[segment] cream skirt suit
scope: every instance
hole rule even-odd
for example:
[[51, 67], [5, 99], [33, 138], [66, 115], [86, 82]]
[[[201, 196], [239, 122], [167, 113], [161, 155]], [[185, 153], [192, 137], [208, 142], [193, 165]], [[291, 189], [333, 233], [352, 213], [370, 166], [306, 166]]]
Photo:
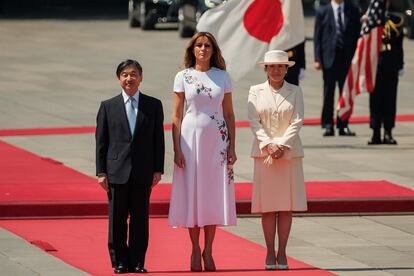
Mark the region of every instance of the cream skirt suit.
[[[301, 88], [285, 81], [281, 89], [275, 91], [267, 82], [250, 87], [248, 99], [248, 117], [251, 129], [254, 135], [251, 156], [254, 160], [254, 177], [252, 201], [252, 213], [260, 213], [280, 211], [307, 211], [307, 204], [302, 163], [304, 154], [299, 132], [303, 124], [304, 110], [303, 94]], [[281, 159], [271, 159], [265, 148], [270, 143], [287, 146]]]

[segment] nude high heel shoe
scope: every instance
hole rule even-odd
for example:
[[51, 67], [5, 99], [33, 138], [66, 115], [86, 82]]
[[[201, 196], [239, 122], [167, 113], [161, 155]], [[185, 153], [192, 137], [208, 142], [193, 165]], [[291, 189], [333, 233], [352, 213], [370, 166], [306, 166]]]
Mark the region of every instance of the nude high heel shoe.
[[207, 255], [203, 253], [202, 255], [204, 263], [204, 270], [212, 272], [212, 271], [216, 271], [216, 268], [213, 257], [211, 255]]
[[190, 270], [193, 272], [201, 272], [202, 270], [201, 256], [191, 255], [191, 266]]

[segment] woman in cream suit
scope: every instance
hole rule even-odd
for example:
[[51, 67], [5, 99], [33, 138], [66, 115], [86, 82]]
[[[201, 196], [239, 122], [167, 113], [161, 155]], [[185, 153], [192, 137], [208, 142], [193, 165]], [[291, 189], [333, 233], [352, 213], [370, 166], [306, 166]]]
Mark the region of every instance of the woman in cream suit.
[[[250, 87], [248, 102], [248, 115], [251, 129], [254, 135], [251, 156], [254, 160], [254, 180], [252, 202], [252, 213], [262, 213], [262, 226], [267, 248], [265, 268], [269, 270], [282, 269], [288, 269], [286, 248], [292, 221], [292, 211], [307, 211], [307, 205], [302, 162], [304, 154], [299, 133], [303, 123], [304, 110], [303, 95], [300, 87], [283, 81], [289, 67], [295, 63], [288, 60], [287, 52], [276, 50], [266, 52], [263, 62], [258, 63], [264, 68], [267, 75], [267, 82]], [[278, 236], [278, 247], [277, 256], [275, 252], [275, 242], [276, 228]]]

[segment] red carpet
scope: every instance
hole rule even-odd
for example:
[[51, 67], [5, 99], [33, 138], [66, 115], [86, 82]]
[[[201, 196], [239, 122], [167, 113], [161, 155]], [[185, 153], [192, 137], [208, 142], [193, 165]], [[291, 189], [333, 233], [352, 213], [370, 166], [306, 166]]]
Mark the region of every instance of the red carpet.
[[[102, 219], [68, 220], [24, 220], [0, 221], [0, 226], [14, 233], [73, 266], [93, 275], [112, 275], [109, 258], [106, 246], [107, 232], [107, 221]], [[329, 272], [319, 269], [290, 258], [289, 263], [291, 270], [283, 272], [264, 271], [264, 260], [266, 252], [265, 248], [249, 241], [222, 230], [218, 229], [215, 242], [214, 255], [218, 271], [208, 273], [208, 275], [257, 275], [278, 275], [282, 274], [311, 276], [312, 275], [335, 275]], [[187, 230], [183, 229], [172, 229], [167, 224], [166, 219], [150, 219], [150, 242], [147, 257], [146, 266], [153, 275], [201, 275], [197, 273], [190, 273], [189, 268], [190, 247]]]
[[[0, 219], [10, 218], [39, 217], [89, 217], [105, 216], [107, 212], [106, 193], [96, 184], [96, 179], [85, 175], [65, 166], [61, 163], [48, 158], [41, 157], [6, 143], [0, 141], [0, 155], [8, 158], [0, 159]], [[308, 199], [309, 213], [338, 213], [393, 212], [414, 212], [414, 191], [385, 181], [356, 181], [354, 182], [306, 182]], [[154, 188], [151, 199], [151, 215], [165, 216], [168, 212], [171, 185], [160, 184]], [[237, 210], [239, 214], [250, 214], [251, 183], [236, 183]]]
[[[55, 135], [74, 134], [78, 134], [95, 133], [95, 126], [84, 126], [82, 127], [67, 127], [45, 128], [36, 128], [14, 129], [4, 129], [0, 130], [0, 136], [15, 136], [38, 135]], [[414, 122], [414, 114], [404, 114], [402, 115], [396, 115], [396, 122]], [[350, 122], [352, 124], [360, 124], [369, 122], [369, 116], [359, 116], [357, 117], [351, 117]], [[320, 125], [320, 118], [308, 118], [304, 120], [304, 125]], [[236, 128], [248, 128], [249, 126], [248, 121], [236, 121]], [[164, 127], [165, 130], [171, 130], [171, 124], [165, 124]]]
[[0, 202], [42, 201], [87, 200], [105, 200], [105, 195], [98, 189], [96, 181], [92, 178], [70, 168], [64, 165], [60, 162], [49, 158], [44, 158], [4, 142], [0, 141], [0, 156], [2, 156], [0, 163]]

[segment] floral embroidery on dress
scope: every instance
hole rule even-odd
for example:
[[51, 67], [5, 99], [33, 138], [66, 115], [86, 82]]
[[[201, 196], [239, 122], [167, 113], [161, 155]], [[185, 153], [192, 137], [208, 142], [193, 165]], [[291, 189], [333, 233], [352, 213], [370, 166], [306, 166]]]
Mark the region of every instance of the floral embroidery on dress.
[[212, 91], [212, 89], [204, 86], [201, 82], [200, 83], [196, 83], [196, 90], [197, 94], [203, 93], [203, 92], [208, 95], [211, 100], [212, 98], [212, 96], [210, 92]]
[[221, 159], [221, 166], [225, 165], [226, 163], [227, 165], [227, 150], [225, 149], [220, 151]]
[[189, 73], [189, 69], [186, 69], [184, 73], [184, 78], [185, 82], [189, 84], [193, 84], [195, 80], [194, 80], [193, 76]]
[[[231, 168], [227, 167], [227, 177], [228, 185], [230, 185], [234, 180], [234, 173], [233, 168]], [[221, 166], [227, 165], [227, 149], [224, 149], [220, 151], [221, 159]]]
[[[221, 137], [222, 141], [226, 142], [225, 148], [220, 151], [221, 160], [220, 161], [221, 166], [227, 165], [228, 159], [227, 149], [229, 140], [228, 131], [226, 125], [225, 120], [221, 120], [216, 117], [217, 113], [214, 114], [209, 117], [216, 122], [218, 127], [219, 133]], [[234, 180], [234, 172], [232, 168], [227, 168], [227, 176], [228, 184], [230, 185]]]
[[225, 120], [220, 120], [215, 117], [216, 113], [215, 114], [215, 115], [211, 115], [210, 118], [216, 122], [218, 126], [220, 137], [221, 135], [222, 140], [227, 142], [229, 140], [228, 133], [226, 125]]
[[234, 182], [234, 173], [233, 168], [227, 170], [228, 183], [229, 185]]
[[212, 95], [211, 93], [212, 89], [208, 87], [204, 86], [204, 84], [199, 81], [198, 80], [195, 76], [191, 75], [190, 70], [188, 69], [186, 69], [184, 73], [184, 79], [187, 84], [195, 84], [196, 93], [199, 95], [199, 94], [204, 93], [211, 99], [212, 99]]

